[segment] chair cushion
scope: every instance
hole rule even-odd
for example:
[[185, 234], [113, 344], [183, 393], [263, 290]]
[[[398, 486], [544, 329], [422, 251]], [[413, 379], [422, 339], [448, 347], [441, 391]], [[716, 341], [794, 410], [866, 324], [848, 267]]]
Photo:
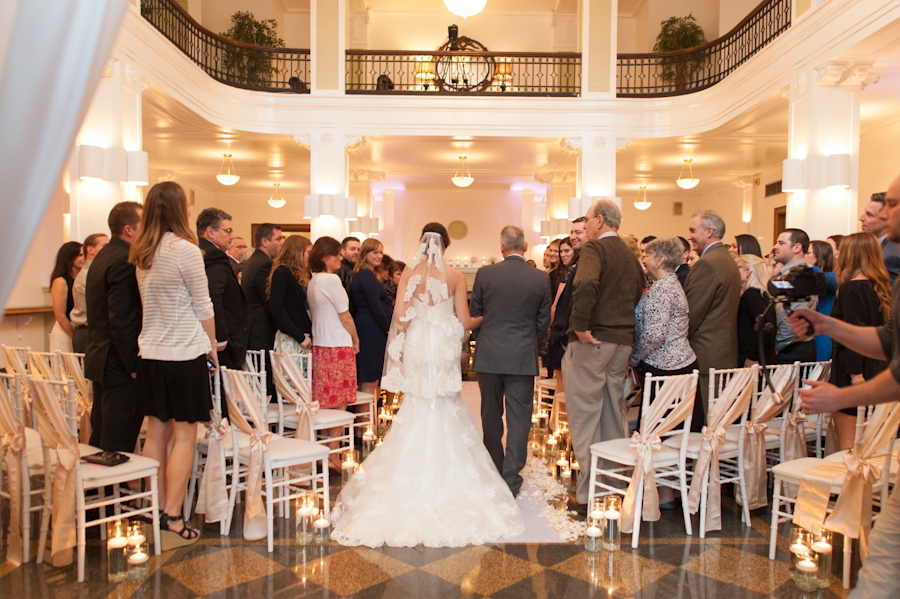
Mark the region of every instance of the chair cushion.
[[[38, 431], [32, 428], [25, 427], [26, 447], [26, 457], [29, 470], [42, 469], [44, 465], [42, 447], [42, 442]], [[84, 456], [99, 453], [101, 449], [85, 444], [79, 444], [80, 455]], [[48, 449], [52, 468], [56, 463], [56, 449]]]
[[[590, 448], [592, 455], [625, 465], [633, 465], [636, 461], [637, 456], [634, 450], [630, 446], [630, 438], [623, 438], [593, 444]], [[661, 449], [653, 452], [653, 461], [655, 465], [667, 465], [678, 462], [679, 452], [664, 445]]]
[[[197, 439], [197, 449], [203, 454], [208, 453], [209, 440], [206, 435], [207, 429], [203, 426], [198, 426]], [[238, 430], [237, 435], [239, 448], [243, 449], [250, 446], [250, 436]], [[225, 448], [226, 455], [231, 455], [233, 444], [233, 438], [230, 431], [223, 440], [223, 444]]]
[[356, 401], [348, 405], [356, 405], [362, 403], [372, 402], [375, 398], [374, 394], [357, 391], [356, 394]]
[[[104, 481], [100, 484], [107, 484], [106, 479], [116, 479], [121, 480], [129, 475], [136, 475], [159, 468], [159, 462], [153, 459], [134, 454], [126, 453], [125, 455], [129, 456], [129, 461], [119, 465], [111, 467], [86, 463], [82, 462], [80, 467], [81, 477], [86, 486], [90, 486], [88, 483], [100, 481]], [[128, 477], [123, 480], [130, 480]]]
[[[815, 458], [799, 458], [801, 459], [792, 460], [773, 466], [772, 471], [775, 476], [780, 479], [785, 481], [797, 483], [808, 471], [817, 466], [826, 462], [824, 460]], [[842, 475], [834, 482], [834, 487], [838, 487], [842, 486], [845, 477]], [[827, 477], [813, 477], [814, 480], [827, 480]]]
[[[283, 437], [276, 435], [270, 439], [268, 450], [270, 463], [273, 468], [280, 467], [279, 463], [300, 463], [324, 458], [328, 456], [330, 450], [327, 446], [307, 441]], [[249, 459], [250, 455], [250, 448], [240, 448], [240, 458]]]
[[[690, 432], [688, 436], [686, 451], [689, 456], [697, 456], [702, 446], [703, 437], [702, 433]], [[663, 439], [663, 445], [679, 451], [681, 445], [683, 434], [676, 434]], [[738, 445], [737, 440], [731, 442], [728, 438], [728, 432], [726, 429], [726, 441], [720, 445], [719, 450], [720, 454], [735, 452], [738, 450]]]
[[[320, 409], [317, 413], [313, 425], [314, 429], [318, 430], [324, 428], [329, 428], [344, 425], [351, 425], [355, 421], [356, 415], [355, 413], [334, 409]], [[296, 417], [294, 421], [296, 424]]]
[[557, 383], [556, 379], [551, 378], [549, 379], [542, 379], [537, 382], [537, 386], [540, 388], [549, 389], [556, 389]]

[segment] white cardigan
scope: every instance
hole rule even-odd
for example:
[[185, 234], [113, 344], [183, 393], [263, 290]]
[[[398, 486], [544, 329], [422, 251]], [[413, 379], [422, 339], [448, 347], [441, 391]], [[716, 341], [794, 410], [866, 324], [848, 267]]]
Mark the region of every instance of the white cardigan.
[[149, 269], [136, 268], [136, 276], [143, 306], [143, 325], [138, 341], [140, 356], [144, 359], [167, 361], [186, 361], [195, 359], [211, 351], [210, 341], [200, 322], [214, 317], [213, 305], [209, 296], [208, 283], [202, 253], [198, 246], [167, 231], [163, 236]]

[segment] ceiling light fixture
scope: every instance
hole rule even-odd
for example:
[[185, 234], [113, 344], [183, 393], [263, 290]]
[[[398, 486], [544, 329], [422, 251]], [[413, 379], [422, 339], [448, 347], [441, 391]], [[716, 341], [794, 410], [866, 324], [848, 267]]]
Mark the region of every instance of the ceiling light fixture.
[[[692, 170], [692, 159], [685, 159], [680, 176], [676, 181], [678, 186], [684, 189], [693, 189], [699, 183], [699, 179], [694, 178]], [[686, 166], [689, 170], [690, 178], [684, 178], [684, 170]]]
[[450, 12], [458, 16], [465, 18], [477, 14], [483, 10], [486, 4], [487, 0], [444, 0], [445, 5]]
[[[228, 186], [236, 184], [240, 178], [240, 177], [236, 175], [231, 154], [224, 154], [224, 157], [219, 173], [216, 177], [221, 184]], [[223, 169], [226, 171], [223, 173]]]
[[633, 204], [635, 208], [642, 211], [647, 209], [653, 204], [647, 199], [646, 190], [646, 186], [640, 186], [637, 196]]
[[455, 175], [452, 179], [452, 182], [459, 187], [467, 187], [472, 184], [474, 180], [469, 171], [466, 164], [466, 156], [459, 156], [460, 161]]
[[274, 192], [268, 201], [269, 205], [274, 208], [279, 208], [283, 207], [287, 203], [283, 196], [279, 196], [279, 189], [280, 184], [274, 182]]

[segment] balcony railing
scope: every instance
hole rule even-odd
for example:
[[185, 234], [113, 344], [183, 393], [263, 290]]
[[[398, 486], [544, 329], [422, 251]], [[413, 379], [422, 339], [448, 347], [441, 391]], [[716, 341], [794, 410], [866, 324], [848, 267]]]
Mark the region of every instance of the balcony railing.
[[512, 96], [579, 96], [581, 87], [581, 53], [512, 53], [449, 51], [417, 52], [347, 50], [346, 55], [346, 94], [483, 95]]
[[237, 42], [211, 32], [202, 27], [179, 6], [171, 0], [141, 0], [141, 15], [204, 71], [216, 80], [235, 87], [268, 92], [309, 93], [310, 51], [306, 49], [269, 48]]
[[[347, 50], [346, 55], [345, 91], [349, 94], [539, 96], [575, 97], [580, 95], [582, 77], [580, 53], [415, 52]], [[708, 88], [722, 80], [791, 26], [791, 0], [764, 0], [755, 10], [726, 35], [696, 48], [666, 53], [623, 54], [617, 56], [617, 96], [634, 98], [684, 95]], [[172, 0], [141, 0], [141, 15], [215, 80], [232, 86], [260, 91], [290, 93], [309, 93], [310, 69], [310, 50], [269, 48], [239, 43], [204, 29]]]
[[791, 0], [764, 0], [755, 10], [727, 34], [702, 46], [674, 52], [617, 55], [617, 97], [657, 97], [689, 94], [711, 87], [726, 77], [791, 26]]

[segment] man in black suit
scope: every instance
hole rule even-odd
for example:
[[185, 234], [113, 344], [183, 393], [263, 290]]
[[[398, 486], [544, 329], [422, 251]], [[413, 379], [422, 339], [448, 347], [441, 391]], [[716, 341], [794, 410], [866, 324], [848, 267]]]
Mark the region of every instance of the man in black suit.
[[249, 327], [246, 300], [231, 264], [233, 260], [226, 252], [230, 247], [234, 238], [230, 215], [217, 208], [207, 208], [202, 211], [196, 220], [200, 248], [204, 253], [204, 260], [210, 296], [214, 306], [215, 315], [217, 348], [219, 364], [234, 369], [241, 369], [244, 363], [249, 333]]
[[685, 238], [678, 236], [679, 239], [684, 247], [683, 261], [675, 270], [676, 275], [683, 288], [685, 286], [686, 280], [690, 271], [690, 267], [687, 262], [691, 249], [691, 244]]
[[[524, 482], [519, 473], [526, 464], [528, 435], [531, 424], [534, 378], [538, 373], [538, 342], [548, 328], [552, 301], [547, 274], [529, 266], [523, 257], [527, 247], [522, 229], [507, 225], [501, 232], [501, 253], [504, 258], [502, 262], [479, 269], [474, 282], [471, 303], [472, 317], [485, 316], [476, 343], [472, 369], [477, 372], [482, 401], [481, 408], [485, 445], [495, 464], [515, 497]], [[507, 440], [505, 453], [502, 445], [504, 402], [504, 394], [507, 417]]]
[[85, 285], [87, 317], [90, 323], [85, 360], [85, 377], [93, 382], [94, 390], [94, 402], [91, 415], [92, 433], [89, 443], [106, 451], [134, 451], [143, 419], [143, 407], [139, 402], [135, 379], [138, 359], [138, 339], [142, 326], [142, 307], [134, 267], [128, 260], [129, 247], [140, 231], [143, 207], [138, 202], [122, 202], [115, 205], [109, 214], [108, 223], [112, 237], [109, 243], [98, 252], [92, 263]]
[[885, 220], [880, 217], [885, 208], [885, 200], [886, 192], [879, 192], [872, 195], [870, 200], [859, 219], [862, 224], [862, 230], [873, 234], [880, 242], [882, 249], [883, 259], [890, 276], [892, 286], [900, 272], [900, 244], [888, 240], [888, 228]]
[[268, 351], [273, 349], [277, 330], [277, 326], [270, 312], [266, 288], [273, 260], [281, 249], [285, 239], [280, 226], [268, 222], [257, 226], [254, 236], [256, 249], [243, 266], [241, 285], [247, 304], [250, 328], [247, 349], [254, 350], [265, 350], [267, 385], [268, 391], [273, 392], [273, 388], [269, 363]]
[[350, 312], [352, 316], [355, 313], [350, 292], [350, 287], [353, 271], [360, 252], [361, 244], [359, 238], [350, 236], [343, 239], [341, 245], [341, 265], [336, 273], [339, 277], [350, 301]]

